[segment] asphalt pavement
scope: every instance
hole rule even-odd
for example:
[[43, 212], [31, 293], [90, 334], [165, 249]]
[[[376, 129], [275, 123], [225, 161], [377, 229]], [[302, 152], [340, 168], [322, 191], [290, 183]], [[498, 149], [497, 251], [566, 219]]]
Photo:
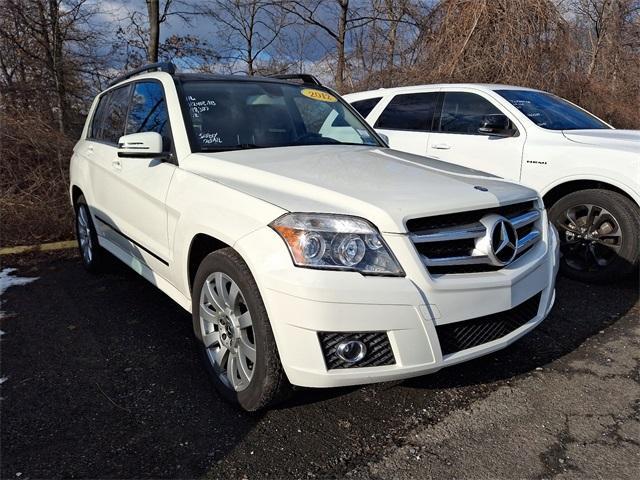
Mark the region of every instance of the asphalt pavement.
[[640, 347], [638, 282], [594, 287], [559, 278], [556, 306], [550, 317], [532, 333], [499, 353], [408, 381], [329, 390], [301, 389], [286, 403], [262, 414], [245, 414], [224, 403], [214, 391], [196, 353], [189, 315], [146, 281], [121, 266], [102, 276], [87, 274], [73, 251], [4, 257], [0, 268], [17, 267], [21, 277], [39, 277], [35, 282], [10, 288], [2, 297], [0, 353], [0, 478], [7, 478], [297, 478], [332, 477], [403, 478], [636, 478], [640, 467]]

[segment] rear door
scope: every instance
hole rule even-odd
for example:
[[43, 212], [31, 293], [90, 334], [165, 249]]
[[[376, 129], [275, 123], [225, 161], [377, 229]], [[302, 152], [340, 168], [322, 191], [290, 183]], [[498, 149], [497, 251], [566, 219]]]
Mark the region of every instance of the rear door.
[[[490, 173], [515, 181], [520, 181], [521, 164], [525, 138], [524, 130], [515, 123], [512, 117], [504, 112], [488, 98], [477, 93], [461, 91], [444, 91], [441, 111], [434, 120], [434, 129], [429, 138], [428, 156]], [[513, 136], [503, 137], [480, 133], [478, 129], [485, 118], [500, 114], [505, 115], [511, 120]]]
[[389, 146], [395, 149], [419, 155], [426, 155], [430, 132], [432, 132], [434, 116], [438, 106], [438, 91], [431, 92], [398, 94], [392, 97], [376, 119], [369, 119], [378, 133], [386, 135], [389, 139]]
[[84, 142], [85, 154], [91, 165], [89, 170], [92, 196], [89, 202], [98, 234], [125, 250], [129, 247], [127, 242], [107, 225], [119, 225], [121, 221], [115, 209], [116, 203], [114, 195], [118, 188], [119, 178], [117, 148], [117, 143], [124, 130], [131, 89], [130, 84], [107, 91], [101, 96], [89, 130], [87, 141]]

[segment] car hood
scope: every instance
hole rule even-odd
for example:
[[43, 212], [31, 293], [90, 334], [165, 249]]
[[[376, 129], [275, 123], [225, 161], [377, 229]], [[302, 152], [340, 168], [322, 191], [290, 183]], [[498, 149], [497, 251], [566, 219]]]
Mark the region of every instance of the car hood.
[[333, 213], [356, 215], [372, 221], [381, 231], [398, 233], [405, 232], [405, 221], [410, 218], [492, 207], [538, 197], [534, 191], [491, 175], [440, 161], [384, 148], [346, 145], [328, 145], [272, 148], [245, 150], [217, 153], [200, 153], [191, 155], [180, 164], [182, 168], [276, 205], [288, 211]]
[[563, 133], [566, 138], [574, 142], [585, 144], [640, 152], [640, 130], [597, 129], [591, 129], [589, 130], [564, 130]]

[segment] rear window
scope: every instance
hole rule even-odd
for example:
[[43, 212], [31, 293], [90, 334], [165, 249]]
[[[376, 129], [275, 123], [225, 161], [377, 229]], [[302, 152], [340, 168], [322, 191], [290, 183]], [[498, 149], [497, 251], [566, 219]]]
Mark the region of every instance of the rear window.
[[130, 94], [130, 84], [110, 91], [102, 96], [100, 100], [92, 121], [91, 134], [91, 138], [109, 143], [116, 144], [121, 136], [124, 135], [127, 112]]
[[362, 116], [366, 118], [369, 114], [375, 107], [378, 104], [382, 97], [378, 97], [374, 98], [367, 99], [351, 102], [352, 107], [356, 109]]
[[429, 93], [421, 93], [396, 95], [387, 106], [378, 119], [375, 125], [376, 128], [396, 130], [423, 131], [430, 131], [432, 127], [433, 118], [438, 105], [438, 98], [439, 94], [435, 92]]

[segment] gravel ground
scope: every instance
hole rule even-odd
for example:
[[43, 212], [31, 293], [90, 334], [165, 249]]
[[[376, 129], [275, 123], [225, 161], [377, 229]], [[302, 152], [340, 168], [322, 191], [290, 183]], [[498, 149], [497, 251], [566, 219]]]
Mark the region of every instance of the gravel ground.
[[85, 274], [74, 252], [13, 257], [2, 257], [2, 268], [17, 267], [20, 277], [41, 277], [30, 284], [10, 288], [2, 297], [0, 377], [6, 377], [0, 388], [1, 478], [171, 478], [356, 477], [379, 478], [636, 478], [640, 469], [638, 284], [634, 282], [610, 286], [590, 286], [559, 279], [557, 303], [550, 317], [531, 334], [499, 353], [417, 379], [347, 389], [301, 390], [287, 403], [262, 414], [243, 414], [221, 401], [212, 388], [193, 346], [189, 315], [141, 278], [119, 266], [103, 277]]

